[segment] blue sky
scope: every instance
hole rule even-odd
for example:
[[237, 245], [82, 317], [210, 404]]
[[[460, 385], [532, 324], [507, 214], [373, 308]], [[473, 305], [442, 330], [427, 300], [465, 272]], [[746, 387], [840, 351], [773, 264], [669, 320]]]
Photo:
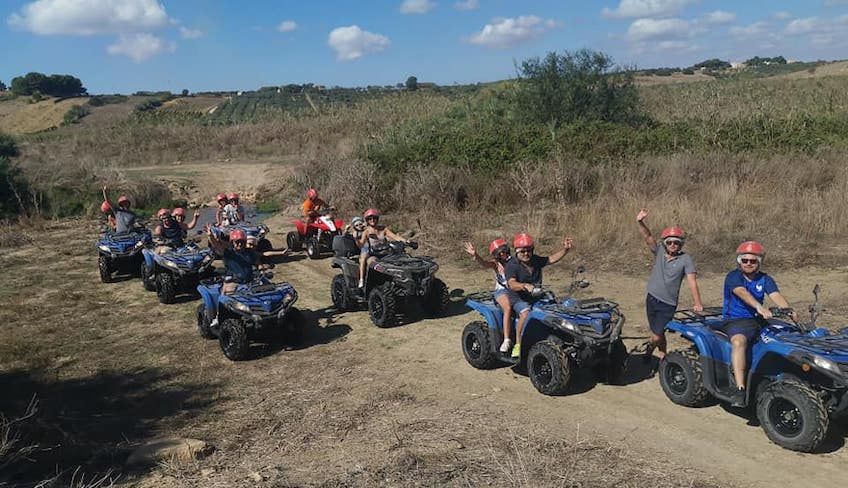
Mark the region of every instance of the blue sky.
[[0, 44], [3, 48], [0, 78], [8, 84], [12, 77], [31, 71], [75, 74], [93, 93], [132, 92], [138, 90], [200, 90], [250, 89], [265, 85], [312, 82], [326, 85], [354, 86], [401, 83], [409, 75], [443, 84], [498, 80], [514, 75], [514, 61], [556, 50], [571, 50], [587, 47], [607, 52], [619, 63], [642, 67], [685, 66], [714, 56], [738, 62], [753, 56], [781, 56], [803, 60], [848, 58], [848, 0], [731, 1], [727, 0], [373, 0], [294, 1], [290, 0], [4, 0], [0, 6]]

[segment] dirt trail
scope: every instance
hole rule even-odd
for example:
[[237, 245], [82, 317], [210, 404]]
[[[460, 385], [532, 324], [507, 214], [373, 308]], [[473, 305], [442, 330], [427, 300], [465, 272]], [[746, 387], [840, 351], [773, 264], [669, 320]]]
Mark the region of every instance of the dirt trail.
[[[519, 412], [550, 427], [551, 431], [566, 437], [578, 430], [623, 442], [652, 458], [663, 459], [676, 466], [690, 466], [726, 482], [737, 483], [743, 486], [826, 486], [848, 474], [848, 448], [844, 448], [845, 428], [840, 431], [829, 447], [830, 453], [810, 455], [796, 453], [779, 448], [768, 440], [760, 428], [720, 406], [692, 409], [676, 406], [665, 397], [655, 377], [624, 386], [596, 385], [585, 391], [558, 398], [545, 397], [537, 392], [526, 377], [516, 375], [508, 368], [491, 371], [477, 371], [464, 361], [459, 342], [462, 328], [477, 315], [466, 313], [447, 318], [423, 321], [385, 330], [378, 329], [371, 324], [365, 312], [345, 313], [341, 318], [353, 328], [348, 340], [374, 353], [363, 359], [379, 369], [388, 362], [416, 395], [438, 398], [443, 403], [508, 412]], [[585, 293], [610, 297], [620, 302], [629, 321], [624, 333], [631, 347], [642, 341], [646, 331], [642, 305], [644, 277], [602, 275], [593, 276], [594, 285]], [[303, 261], [281, 265], [280, 274], [295, 283], [305, 303], [326, 306], [329, 299], [329, 282], [334, 273], [327, 261]], [[806, 270], [802, 272], [777, 273], [785, 294], [799, 302], [808, 295], [813, 283], [845, 283], [845, 272]], [[442, 265], [440, 272], [450, 287], [476, 291], [488, 287], [489, 273], [464, 270]], [[717, 297], [723, 276], [711, 275], [702, 277], [704, 297]], [[570, 264], [548, 270], [549, 281], [562, 285]], [[836, 286], [831, 285], [828, 294], [835, 299]]]

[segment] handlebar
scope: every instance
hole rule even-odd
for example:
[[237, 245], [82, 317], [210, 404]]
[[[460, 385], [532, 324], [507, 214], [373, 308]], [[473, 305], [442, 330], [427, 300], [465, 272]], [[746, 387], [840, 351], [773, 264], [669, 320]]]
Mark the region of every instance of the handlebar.
[[768, 309], [772, 314], [774, 318], [784, 318], [786, 317], [794, 319], [795, 312], [793, 308], [789, 307], [789, 308], [772, 307]]

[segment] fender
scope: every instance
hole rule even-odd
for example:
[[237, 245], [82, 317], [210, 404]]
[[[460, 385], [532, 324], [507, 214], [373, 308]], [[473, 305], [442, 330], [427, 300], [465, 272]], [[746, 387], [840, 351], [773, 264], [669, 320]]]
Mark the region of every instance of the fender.
[[220, 294], [221, 284], [215, 285], [198, 285], [197, 289], [204, 303], [204, 305], [207, 310], [217, 310], [218, 306], [218, 301]]
[[292, 222], [295, 226], [297, 231], [301, 236], [306, 235], [307, 231], [307, 227], [306, 223], [301, 220], [292, 220]]
[[480, 313], [485, 318], [488, 328], [497, 330], [503, 322], [503, 314], [499, 307], [482, 302], [470, 299], [466, 300], [466, 306]]

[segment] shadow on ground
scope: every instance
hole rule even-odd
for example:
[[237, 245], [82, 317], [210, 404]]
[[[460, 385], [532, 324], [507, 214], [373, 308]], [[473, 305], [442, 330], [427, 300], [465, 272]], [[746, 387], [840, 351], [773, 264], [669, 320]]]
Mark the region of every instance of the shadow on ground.
[[111, 472], [114, 476], [120, 475], [125, 460], [134, 447], [165, 429], [175, 429], [202, 413], [207, 415], [217, 401], [225, 400], [219, 396], [219, 385], [213, 381], [190, 383], [177, 380], [173, 374], [154, 368], [132, 371], [101, 371], [83, 378], [55, 379], [39, 372], [15, 370], [0, 373], [0, 411], [7, 420], [21, 418], [34, 398], [37, 402], [37, 409], [31, 417], [12, 423], [12, 431], [18, 436], [16, 447], [37, 445], [25, 458], [6, 465], [10, 458], [7, 451], [0, 459], [0, 486], [33, 486], [43, 480], [59, 477], [56, 486], [67, 486], [75, 469], [88, 474]]

